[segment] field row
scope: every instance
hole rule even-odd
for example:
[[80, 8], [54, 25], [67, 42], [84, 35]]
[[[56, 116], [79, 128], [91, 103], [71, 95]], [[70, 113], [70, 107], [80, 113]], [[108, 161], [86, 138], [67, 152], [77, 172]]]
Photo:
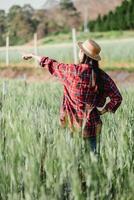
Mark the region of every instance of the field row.
[[[5, 199], [14, 200], [22, 199], [31, 200], [42, 200], [47, 199], [62, 200], [68, 192], [70, 199], [84, 200], [85, 198], [81, 185], [83, 180], [87, 183], [87, 199], [93, 200], [97, 199], [102, 200], [112, 199], [119, 200], [132, 200], [134, 195], [134, 173], [133, 175], [134, 165], [133, 153], [134, 145], [134, 97], [134, 91], [131, 87], [121, 91], [123, 98], [123, 103], [115, 115], [111, 114], [107, 114], [101, 117], [104, 123], [101, 137], [100, 150], [101, 153], [99, 161], [90, 151], [85, 152], [82, 140], [82, 138], [77, 136], [73, 138], [70, 137], [70, 133], [68, 129], [61, 129], [58, 122], [59, 116], [59, 109], [62, 93], [62, 89], [58, 83], [50, 84], [27, 84], [22, 81], [11, 81], [4, 83], [0, 82], [0, 126], [1, 130], [0, 133], [1, 137], [0, 142], [0, 199], [5, 200]], [[78, 166], [84, 176], [80, 176], [80, 172]], [[41, 169], [43, 165], [43, 172]]]
[[[134, 68], [133, 61], [134, 63], [134, 39], [121, 39], [117, 40], [98, 40], [98, 42], [101, 46], [102, 48], [102, 52], [101, 54], [102, 58], [101, 65], [105, 68], [111, 68], [111, 69], [115, 67], [122, 68]], [[38, 47], [38, 54], [41, 55], [45, 55], [55, 59], [59, 61], [60, 62], [72, 63], [73, 61], [73, 49], [72, 44], [68, 43], [69, 44], [50, 45], [46, 45]], [[24, 65], [21, 56], [23, 52], [34, 52], [33, 48], [26, 46], [22, 46], [24, 47], [14, 47], [16, 48], [11, 47], [9, 53], [9, 60], [10, 64], [19, 64], [17, 63]], [[4, 65], [6, 56], [4, 48], [0, 48], [0, 66]]]

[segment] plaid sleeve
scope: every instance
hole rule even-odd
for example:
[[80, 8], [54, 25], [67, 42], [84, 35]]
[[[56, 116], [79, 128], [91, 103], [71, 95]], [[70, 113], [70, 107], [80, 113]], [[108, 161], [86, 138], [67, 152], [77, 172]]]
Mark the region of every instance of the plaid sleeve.
[[120, 105], [122, 101], [122, 97], [116, 85], [113, 80], [109, 77], [107, 83], [107, 87], [106, 85], [108, 97], [110, 98], [110, 102], [105, 106], [105, 108], [107, 111], [115, 113], [115, 112], [118, 108]]
[[63, 82], [68, 78], [69, 74], [72, 74], [70, 73], [75, 71], [75, 65], [71, 64], [67, 64], [59, 63], [55, 60], [51, 59], [48, 57], [42, 57], [40, 61], [40, 65], [45, 68], [47, 68], [51, 74], [57, 77]]

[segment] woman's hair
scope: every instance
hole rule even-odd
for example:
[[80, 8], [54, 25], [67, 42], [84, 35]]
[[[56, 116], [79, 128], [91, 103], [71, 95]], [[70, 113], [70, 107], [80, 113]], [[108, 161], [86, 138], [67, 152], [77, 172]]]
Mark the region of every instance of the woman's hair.
[[101, 68], [100, 70], [98, 61], [95, 60], [91, 58], [84, 54], [83, 59], [81, 63], [87, 64], [93, 69], [95, 74], [96, 74], [96, 83], [98, 88], [98, 92], [99, 94], [103, 94], [104, 90], [104, 86], [103, 81], [101, 74]]

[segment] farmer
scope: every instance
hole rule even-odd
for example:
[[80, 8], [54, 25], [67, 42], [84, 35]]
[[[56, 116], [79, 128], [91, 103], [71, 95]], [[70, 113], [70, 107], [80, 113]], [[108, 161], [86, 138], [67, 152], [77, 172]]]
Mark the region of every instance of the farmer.
[[[23, 59], [28, 60], [34, 58], [40, 63], [41, 67], [46, 68], [53, 75], [59, 78], [64, 86], [64, 95], [60, 115], [60, 121], [62, 126], [64, 127], [68, 124], [71, 129], [71, 132], [74, 134], [77, 129], [78, 129], [82, 137], [92, 151], [96, 152], [97, 146], [97, 136], [101, 134], [102, 122], [100, 116], [107, 112], [111, 112], [114, 113], [120, 105], [122, 101], [122, 97], [119, 91], [114, 82], [109, 75], [99, 68], [99, 62], [101, 58], [99, 54], [101, 50], [100, 46], [96, 42], [92, 40], [88, 40], [83, 43], [78, 41], [78, 45], [80, 49], [79, 54], [79, 64], [66, 64], [60, 63], [50, 58], [45, 56], [41, 57], [33, 54], [27, 54], [23, 56]], [[109, 97], [111, 102], [106, 103], [106, 98]]]

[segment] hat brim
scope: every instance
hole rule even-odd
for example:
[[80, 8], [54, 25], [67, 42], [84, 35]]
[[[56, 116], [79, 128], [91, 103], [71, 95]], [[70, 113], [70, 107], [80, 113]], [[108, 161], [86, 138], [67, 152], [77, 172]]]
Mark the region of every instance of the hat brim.
[[83, 48], [83, 42], [79, 42], [77, 43], [80, 49], [89, 57], [97, 61], [100, 61], [101, 59], [100, 55], [93, 56]]

